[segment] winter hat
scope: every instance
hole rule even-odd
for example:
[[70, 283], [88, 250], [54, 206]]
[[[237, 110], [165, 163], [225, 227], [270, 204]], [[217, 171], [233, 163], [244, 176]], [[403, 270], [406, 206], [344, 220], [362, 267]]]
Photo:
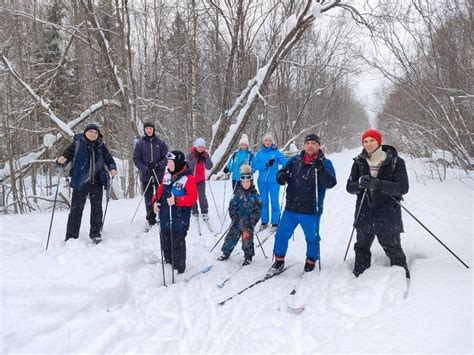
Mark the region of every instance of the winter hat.
[[252, 170], [250, 165], [249, 165], [243, 164], [245, 165], [241, 165], [240, 170], [241, 175], [252, 175]]
[[201, 137], [199, 138], [197, 138], [194, 144], [194, 147], [206, 147], [206, 143], [204, 139]]
[[265, 133], [263, 137], [263, 142], [266, 139], [270, 139], [274, 145], [276, 142], [274, 137], [271, 133], [267, 132], [269, 133]]
[[101, 135], [100, 126], [96, 123], [90, 123], [85, 127], [84, 132], [84, 133], [90, 130], [94, 130], [97, 131], [99, 135]]
[[185, 160], [185, 156], [183, 152], [179, 150], [174, 150], [170, 152], [169, 152], [166, 157], [169, 160], [173, 160], [175, 165], [175, 170], [171, 173], [179, 172], [183, 169], [186, 164]]
[[380, 132], [374, 129], [370, 129], [366, 131], [365, 131], [362, 136], [362, 142], [363, 142], [365, 138], [370, 137], [376, 140], [377, 141], [379, 146], [382, 144], [382, 136]]
[[308, 142], [309, 141], [314, 141], [320, 145], [320, 137], [313, 133], [309, 133], [311, 134], [306, 135], [304, 139], [304, 143]]
[[143, 127], [145, 131], [145, 128], [153, 128], [153, 134], [155, 131], [155, 127], [153, 123], [149, 121], [147, 121], [143, 123]]
[[249, 145], [249, 141], [248, 136], [244, 133], [243, 133], [240, 139], [239, 144], [239, 145], [246, 144], [248, 147]]

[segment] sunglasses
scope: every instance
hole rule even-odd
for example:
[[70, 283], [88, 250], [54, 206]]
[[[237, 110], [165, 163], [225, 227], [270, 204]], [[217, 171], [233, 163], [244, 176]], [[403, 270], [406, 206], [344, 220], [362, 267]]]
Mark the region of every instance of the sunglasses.
[[169, 160], [175, 160], [176, 158], [175, 154], [171, 153], [173, 152], [168, 152], [166, 155], [166, 159]]
[[253, 176], [251, 175], [241, 175], [240, 178], [241, 181], [246, 181], [253, 180]]

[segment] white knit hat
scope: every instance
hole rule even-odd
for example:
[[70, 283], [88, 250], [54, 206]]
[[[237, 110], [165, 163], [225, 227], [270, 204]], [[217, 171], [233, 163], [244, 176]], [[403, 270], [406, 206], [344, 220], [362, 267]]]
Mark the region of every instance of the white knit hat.
[[249, 141], [248, 136], [244, 133], [243, 133], [239, 142], [239, 145], [246, 144], [248, 147], [249, 145]]
[[206, 147], [206, 143], [204, 139], [200, 137], [201, 138], [197, 138], [195, 142], [194, 147]]
[[263, 142], [266, 139], [270, 139], [274, 145], [276, 142], [276, 141], [274, 137], [271, 133], [267, 132], [269, 133], [265, 133], [263, 137]]

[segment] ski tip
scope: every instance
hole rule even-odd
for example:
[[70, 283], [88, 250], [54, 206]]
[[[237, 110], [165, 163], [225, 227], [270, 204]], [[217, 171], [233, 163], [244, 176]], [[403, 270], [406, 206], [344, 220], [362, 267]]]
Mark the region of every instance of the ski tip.
[[300, 314], [301, 313], [305, 310], [305, 306], [303, 305], [304, 306], [296, 307], [292, 307], [288, 306], [287, 308], [289, 312], [296, 314]]

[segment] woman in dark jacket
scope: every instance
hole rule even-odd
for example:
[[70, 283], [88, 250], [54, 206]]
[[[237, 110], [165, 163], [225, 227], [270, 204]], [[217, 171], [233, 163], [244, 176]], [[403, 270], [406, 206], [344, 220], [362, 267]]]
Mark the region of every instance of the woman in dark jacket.
[[99, 126], [97, 124], [91, 123], [86, 126], [84, 132], [79, 133], [74, 136], [74, 141], [67, 147], [62, 156], [58, 158], [57, 163], [62, 166], [66, 166], [70, 162], [72, 162], [71, 173], [71, 186], [73, 189], [70, 211], [67, 224], [66, 240], [78, 238], [84, 206], [87, 198], [89, 196], [91, 206], [90, 229], [89, 235], [93, 242], [97, 244], [101, 242], [101, 234], [103, 213], [102, 210], [102, 199], [103, 189], [107, 187], [109, 183], [106, 168], [106, 166], [111, 176], [116, 176], [117, 172], [115, 162], [103, 141]]
[[[352, 194], [357, 194], [355, 227], [357, 231], [357, 240], [354, 247], [355, 253], [355, 263], [353, 272], [357, 277], [371, 266], [371, 255], [370, 248], [376, 235], [380, 244], [389, 258], [392, 266], [396, 265], [404, 267], [408, 279], [410, 276], [405, 255], [401, 246], [400, 233], [404, 232], [400, 207], [395, 200], [400, 201], [403, 195], [407, 193], [409, 188], [407, 173], [404, 160], [399, 157], [394, 147], [381, 144], [382, 138], [381, 133], [371, 128], [362, 135], [363, 150], [360, 155], [355, 158], [346, 187], [347, 191]], [[360, 208], [360, 214], [356, 216]]]

